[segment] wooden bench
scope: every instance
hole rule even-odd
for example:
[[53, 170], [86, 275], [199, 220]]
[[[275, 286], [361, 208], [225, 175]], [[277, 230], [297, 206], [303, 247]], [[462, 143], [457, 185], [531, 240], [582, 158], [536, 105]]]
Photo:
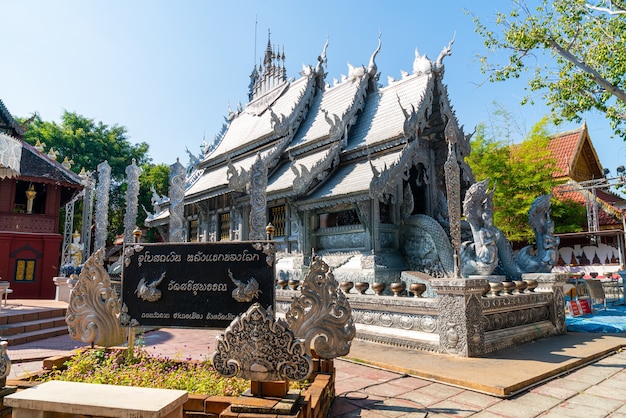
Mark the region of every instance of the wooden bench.
[[187, 391], [83, 383], [60, 381], [49, 381], [4, 397], [4, 405], [13, 407], [12, 418], [75, 418], [87, 416], [93, 417], [122, 418], [178, 418], [183, 416], [183, 405], [188, 397]]

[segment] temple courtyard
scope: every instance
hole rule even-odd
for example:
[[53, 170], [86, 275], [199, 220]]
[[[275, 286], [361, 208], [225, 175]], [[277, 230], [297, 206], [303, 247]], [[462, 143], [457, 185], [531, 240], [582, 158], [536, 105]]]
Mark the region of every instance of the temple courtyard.
[[[336, 397], [331, 410], [331, 417], [412, 417], [435, 416], [520, 417], [550, 416], [559, 417], [626, 417], [626, 351], [626, 333], [568, 332], [563, 335], [543, 339], [475, 358], [460, 358], [354, 340], [349, 355], [335, 360], [336, 374]], [[163, 357], [200, 359], [210, 355], [215, 348], [215, 337], [220, 331], [176, 328], [151, 330], [137, 340], [150, 351]], [[41, 369], [43, 358], [69, 353], [82, 344], [65, 335], [11, 346], [8, 353], [13, 363], [9, 381]], [[37, 309], [37, 305], [56, 306], [61, 302], [21, 300], [10, 300], [0, 314]], [[616, 322], [625, 319], [617, 315]]]

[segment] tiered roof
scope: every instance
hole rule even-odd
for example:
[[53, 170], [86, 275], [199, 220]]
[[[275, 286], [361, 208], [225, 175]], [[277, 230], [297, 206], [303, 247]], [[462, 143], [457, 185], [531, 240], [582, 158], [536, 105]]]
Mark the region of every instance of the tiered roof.
[[[596, 152], [588, 133], [587, 126], [585, 122], [578, 128], [551, 136], [549, 147], [556, 162], [556, 167], [553, 177], [568, 184], [555, 188], [555, 196], [562, 200], [570, 200], [585, 205], [594, 199], [590, 190], [585, 190], [586, 182], [597, 180], [602, 181], [605, 177]], [[608, 189], [595, 188], [595, 198], [598, 209], [598, 225], [601, 229], [618, 229], [622, 226], [620, 207], [626, 205], [626, 200]]]
[[585, 123], [578, 128], [557, 134], [551, 137], [549, 145], [549, 149], [556, 160], [556, 169], [552, 176], [556, 179], [571, 179], [575, 181], [581, 181], [600, 178], [604, 176], [599, 159], [590, 139], [586, 123]]
[[65, 167], [31, 145], [24, 141], [22, 144], [23, 149], [21, 160], [21, 169], [20, 180], [31, 181], [42, 183], [62, 185], [68, 187], [82, 189], [82, 180], [80, 176]]
[[[272, 70], [257, 71], [253, 73], [254, 84], [251, 90], [251, 101], [245, 106], [229, 112], [225, 129], [197, 167], [202, 173], [185, 191], [185, 203], [193, 203], [233, 191], [246, 191], [252, 165], [258, 157], [263, 159], [268, 170], [267, 199], [297, 198], [299, 208], [320, 208], [344, 201], [355, 202], [397, 193], [397, 183], [388, 180], [407, 171], [417, 158], [424, 158], [425, 165], [429, 165], [430, 154], [419, 149], [436, 143], [436, 164], [443, 164], [448, 150], [443, 133], [445, 123], [452, 122], [455, 133], [461, 133], [448, 101], [446, 89], [442, 82], [443, 69], [442, 58], [450, 53], [449, 48], [443, 51], [436, 62], [416, 53], [413, 74], [404, 73], [402, 78], [383, 87], [378, 84], [379, 75], [375, 60], [381, 47], [380, 40], [367, 66], [349, 67], [348, 75], [331, 87], [325, 82], [326, 44], [316, 66], [305, 66], [296, 80], [286, 80], [282, 68], [272, 64]], [[457, 135], [459, 144], [457, 158], [461, 164], [469, 149], [464, 135]], [[268, 57], [278, 55], [267, 46], [265, 64], [273, 62]], [[259, 83], [272, 83], [269, 90]]]

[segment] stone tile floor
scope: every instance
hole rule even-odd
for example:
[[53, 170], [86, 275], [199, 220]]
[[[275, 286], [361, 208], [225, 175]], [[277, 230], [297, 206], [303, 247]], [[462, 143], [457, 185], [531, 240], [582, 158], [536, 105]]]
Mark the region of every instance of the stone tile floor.
[[430, 417], [434, 416], [475, 417], [592, 417], [626, 417], [626, 351], [620, 351], [585, 367], [527, 390], [513, 397], [505, 399], [389, 371], [340, 360], [336, 361], [336, 397], [330, 417]]

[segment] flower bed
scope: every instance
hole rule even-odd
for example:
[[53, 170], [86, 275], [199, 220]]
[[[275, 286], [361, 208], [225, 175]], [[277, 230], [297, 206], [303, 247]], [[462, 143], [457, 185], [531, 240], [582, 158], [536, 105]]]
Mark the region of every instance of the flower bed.
[[63, 367], [57, 367], [36, 379], [38, 381], [59, 380], [90, 383], [186, 390], [191, 393], [199, 393], [208, 395], [237, 396], [242, 394], [249, 388], [249, 381], [237, 378], [223, 378], [212, 368], [209, 360], [199, 361], [188, 360], [182, 361], [159, 357], [155, 357], [142, 348], [135, 348], [133, 356], [127, 356], [124, 348], [118, 348], [109, 350], [100, 348], [79, 351], [65, 362]]
[[[251, 387], [251, 382], [243, 379], [222, 377], [212, 368], [209, 361], [176, 360], [154, 356], [140, 348], [136, 348], [132, 356], [128, 356], [125, 348], [110, 349], [97, 348], [77, 350], [74, 356], [60, 356], [44, 360], [44, 371], [33, 375], [28, 383], [18, 384], [22, 389], [44, 381], [59, 380], [90, 383], [186, 390], [190, 393], [189, 398], [184, 407], [185, 411], [228, 416], [232, 416], [231, 405], [241, 406], [248, 403], [255, 404], [254, 397], [244, 395]], [[334, 394], [334, 365], [332, 361], [314, 360], [314, 375], [309, 383], [291, 382], [289, 395], [298, 397], [299, 418], [324, 417], [329, 410]], [[245, 416], [255, 416], [253, 413]], [[13, 386], [18, 382], [12, 381]]]

